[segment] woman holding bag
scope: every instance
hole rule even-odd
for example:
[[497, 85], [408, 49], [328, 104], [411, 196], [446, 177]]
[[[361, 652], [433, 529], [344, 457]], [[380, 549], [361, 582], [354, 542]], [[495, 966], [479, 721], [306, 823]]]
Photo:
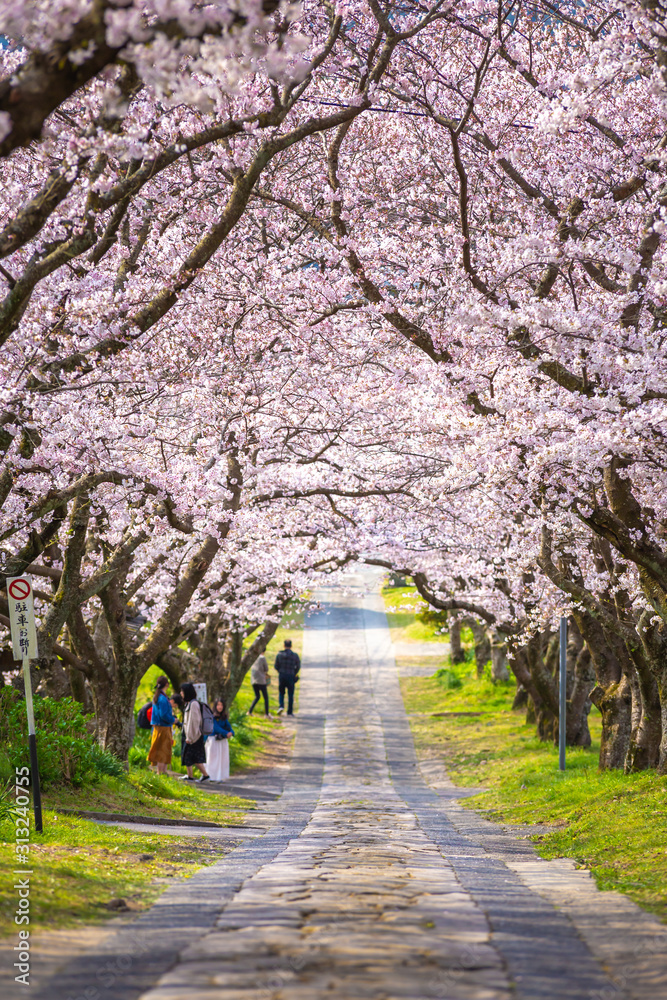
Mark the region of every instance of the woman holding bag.
[[200, 705], [197, 699], [196, 692], [193, 683], [187, 682], [182, 684], [180, 689], [184, 702], [183, 727], [183, 734], [184, 740], [181, 761], [186, 768], [187, 774], [186, 780], [194, 781], [193, 768], [195, 765], [202, 775], [200, 783], [210, 779], [205, 766], [206, 758], [202, 725], [202, 715]]

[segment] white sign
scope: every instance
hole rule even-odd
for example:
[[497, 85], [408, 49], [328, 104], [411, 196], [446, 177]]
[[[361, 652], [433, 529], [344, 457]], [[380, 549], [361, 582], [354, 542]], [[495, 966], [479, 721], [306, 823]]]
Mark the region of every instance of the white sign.
[[207, 703], [207, 684], [202, 682], [198, 683], [194, 683], [194, 687], [197, 695], [197, 699], [202, 702]]
[[28, 576], [7, 578], [7, 589], [14, 660], [22, 660], [26, 658], [38, 658], [38, 651], [34, 612], [32, 582]]

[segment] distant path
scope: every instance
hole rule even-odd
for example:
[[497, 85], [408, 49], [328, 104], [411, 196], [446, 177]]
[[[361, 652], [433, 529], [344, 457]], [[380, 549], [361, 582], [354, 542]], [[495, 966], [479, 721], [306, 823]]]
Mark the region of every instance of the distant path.
[[[310, 616], [305, 638], [303, 679], [293, 762], [274, 826], [267, 833], [171, 890], [107, 950], [130, 965], [108, 986], [99, 986], [100, 953], [67, 969], [58, 987], [37, 996], [56, 1000], [156, 1000], [424, 1000], [435, 997], [450, 1000], [656, 1000], [667, 993], [667, 929], [618, 894], [599, 894], [586, 872], [577, 872], [570, 863], [541, 861], [530, 844], [459, 806], [464, 793], [450, 785], [437, 762], [419, 768], [400, 694], [387, 623], [373, 570], [349, 575], [347, 596], [335, 590], [322, 611]], [[98, 983], [96, 996], [84, 993], [91, 980]], [[154, 987], [146, 988], [168, 966]]]

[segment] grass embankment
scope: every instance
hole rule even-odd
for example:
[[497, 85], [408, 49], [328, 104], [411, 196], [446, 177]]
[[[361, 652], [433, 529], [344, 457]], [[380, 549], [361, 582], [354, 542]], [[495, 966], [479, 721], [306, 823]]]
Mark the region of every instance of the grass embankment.
[[58, 786], [51, 788], [44, 793], [45, 806], [55, 809], [72, 809], [105, 813], [115, 813], [164, 819], [212, 822], [221, 825], [236, 824], [242, 820], [243, 812], [252, 806], [252, 802], [236, 797], [217, 794], [203, 794], [204, 790], [170, 776], [159, 776], [148, 770], [139, 770], [132, 768], [128, 776], [120, 778], [104, 776], [96, 783], [77, 788]]
[[[534, 726], [525, 724], [523, 711], [512, 711], [514, 684], [493, 685], [489, 679], [476, 680], [469, 667], [447, 670], [441, 678], [405, 677], [400, 681], [407, 712], [416, 713], [410, 719], [418, 755], [442, 759], [456, 785], [482, 786], [487, 790], [465, 801], [466, 806], [485, 812], [493, 819], [520, 824], [544, 824], [549, 829], [534, 838], [538, 852], [545, 858], [569, 857], [591, 870], [600, 889], [614, 889], [627, 894], [640, 905], [667, 921], [667, 779], [651, 773], [632, 775], [598, 771], [600, 716], [595, 712], [589, 717], [593, 744], [590, 749], [568, 749], [566, 772], [558, 772], [558, 749], [535, 738]], [[478, 716], [433, 715], [432, 713], [476, 712]]]
[[[567, 771], [558, 772], [558, 749], [536, 739], [534, 726], [526, 724], [524, 711], [512, 711], [515, 683], [493, 684], [488, 677], [477, 680], [472, 662], [452, 667], [449, 657], [431, 660], [436, 677], [402, 677], [401, 686], [419, 757], [442, 759], [453, 781], [460, 786], [482, 786], [486, 790], [464, 801], [464, 805], [508, 823], [544, 825], [546, 831], [533, 838], [538, 852], [545, 858], [568, 857], [590, 870], [601, 889], [622, 891], [640, 905], [667, 922], [667, 779], [650, 772], [634, 775], [598, 771], [600, 716], [594, 708], [589, 719], [593, 744], [590, 749], [567, 749]], [[403, 629], [403, 636], [422, 636], [419, 619], [402, 610], [400, 620], [392, 609], [419, 599], [413, 588], [385, 588], [384, 594], [391, 627]], [[471, 658], [471, 635], [464, 629], [463, 640]], [[480, 713], [462, 716], [448, 713]]]
[[433, 620], [422, 620], [416, 616], [421, 609], [425, 611], [428, 607], [413, 586], [385, 586], [382, 591], [392, 642], [448, 642], [447, 630], [433, 615]]
[[[255, 804], [240, 798], [210, 793], [198, 786], [183, 784], [176, 777], [158, 777], [141, 764], [150, 741], [150, 731], [137, 731], [135, 759], [140, 762], [124, 777], [99, 776], [95, 781], [80, 786], [52, 785], [44, 791], [44, 833], [31, 835], [31, 930], [100, 922], [119, 913], [146, 910], [172, 881], [190, 876], [197, 868], [214, 863], [232, 847], [207, 838], [156, 833], [149, 834], [54, 812], [56, 807], [168, 819], [188, 819], [228, 825], [242, 822], [243, 814]], [[283, 759], [288, 753], [292, 734], [280, 719], [265, 719], [262, 714], [243, 717], [254, 696], [248, 675], [239, 693], [231, 715], [239, 736], [230, 745], [233, 773]], [[269, 645], [267, 656], [271, 665], [285, 638], [292, 638], [294, 649], [301, 655], [303, 643], [303, 612], [292, 612]], [[0, 887], [0, 935], [14, 934], [17, 929], [13, 921], [17, 901], [12, 879], [5, 878]], [[11, 817], [0, 821], [0, 865], [6, 873], [14, 868], [14, 827]], [[145, 675], [137, 697], [137, 709], [153, 694], [155, 678], [161, 671], [153, 666]], [[271, 713], [277, 711], [277, 676], [272, 669], [273, 685], [269, 688]], [[182, 771], [178, 757], [173, 757], [173, 770]], [[122, 899], [126, 905], [110, 903]]]
[[[197, 868], [217, 861], [231, 847], [206, 838], [137, 832], [121, 827], [106, 826], [72, 816], [59, 814], [46, 807], [43, 819], [44, 833], [31, 833], [30, 861], [31, 879], [31, 930], [98, 922], [123, 912], [140, 911], [149, 907], [172, 880], [187, 877]], [[166, 818], [195, 818], [220, 823], [238, 822], [243, 800], [205, 794], [187, 787], [180, 787], [174, 779], [162, 779], [165, 794], [156, 798], [132, 776], [128, 784], [132, 790], [122, 787], [122, 779], [105, 778], [98, 785], [70, 792], [54, 790], [45, 795], [45, 805], [68, 803], [71, 807], [131, 812]], [[6, 935], [17, 931], [13, 920], [17, 902], [12, 879], [5, 877], [0, 884], [0, 934]], [[14, 870], [14, 825], [10, 818], [0, 823], [0, 866], [5, 873]], [[157, 781], [151, 774], [140, 777]]]

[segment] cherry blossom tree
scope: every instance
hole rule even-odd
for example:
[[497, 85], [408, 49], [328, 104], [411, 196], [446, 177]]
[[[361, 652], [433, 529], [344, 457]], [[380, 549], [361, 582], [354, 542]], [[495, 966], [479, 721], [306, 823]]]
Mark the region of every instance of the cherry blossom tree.
[[[46, 571], [54, 586], [41, 620], [40, 645], [44, 662], [57, 653], [92, 681], [102, 741], [123, 756], [128, 742], [128, 709], [141, 672], [170, 648], [176, 630], [208, 572], [221, 560], [219, 587], [222, 593], [238, 562], [238, 550], [267, 531], [249, 505], [330, 496], [334, 487], [313, 481], [306, 491], [265, 475], [255, 496], [251, 455], [261, 449], [262, 431], [253, 418], [252, 384], [238, 385], [239, 373], [260, 363], [274, 350], [276, 331], [269, 321], [240, 348], [233, 323], [228, 322], [229, 282], [219, 254], [242, 218], [262, 172], [292, 146], [365, 112], [399, 44], [428, 24], [437, 9], [405, 13], [404, 32], [386, 31], [371, 10], [339, 12], [328, 2], [297, 7], [248, 1], [234, 5], [107, 3], [5, 5], [5, 31], [16, 43], [3, 53], [6, 77], [1, 97], [4, 164], [2, 253], [5, 294], [0, 309], [3, 376], [2, 467], [0, 474], [6, 573]], [[155, 587], [153, 627], [137, 645], [124, 626], [128, 603]], [[342, 108], [307, 97], [313, 86], [328, 87], [341, 75]]]
[[[665, 620], [663, 438], [665, 388], [663, 215], [664, 103], [664, 30], [658, 5], [598, 5], [592, 10], [540, 2], [526, 9], [483, 2], [450, 8], [392, 62], [389, 87], [370, 113], [343, 124], [326, 146], [306, 143], [293, 152], [293, 189], [286, 194], [281, 174], [268, 172], [256, 193], [265, 230], [264, 249], [274, 306], [310, 325], [353, 312], [382, 350], [387, 330], [393, 330], [443, 371], [440, 403], [469, 424], [460, 446], [475, 449], [484, 486], [505, 475], [503, 511], [533, 524], [530, 573], [546, 574], [560, 599], [538, 602], [538, 615], [576, 608], [599, 681], [594, 693], [607, 720], [603, 763], [667, 767]], [[271, 248], [293, 240], [301, 225], [301, 262], [289, 287], [278, 291]], [[494, 540], [496, 558], [506, 544], [507, 525], [500, 526]]]
[[[471, 1], [395, 6], [378, 2], [214, 5], [82, 2], [60, 7], [56, 29], [47, 0], [26, 11], [8, 3], [8, 36], [23, 42], [4, 52], [2, 274], [5, 287], [0, 309], [3, 372], [0, 477], [6, 573], [41, 568], [54, 587], [40, 625], [44, 654], [85, 659], [84, 647], [115, 664], [97, 710], [121, 693], [126, 703], [144, 665], [177, 654], [184, 628], [231, 691], [244, 667], [241, 638], [251, 627], [265, 630], [312, 575], [357, 556], [409, 570], [434, 605], [472, 616], [506, 638], [542, 736], [553, 738], [555, 721], [554, 634], [559, 615], [570, 616], [570, 742], [586, 744], [588, 699], [603, 713], [602, 767], [667, 767], [665, 420], [665, 76], [664, 15], [659, 4]], [[150, 630], [138, 640], [126, 635], [125, 616], [135, 597], [150, 608]], [[127, 713], [109, 729], [120, 752], [127, 743]], [[113, 673], [129, 662], [126, 688]]]

